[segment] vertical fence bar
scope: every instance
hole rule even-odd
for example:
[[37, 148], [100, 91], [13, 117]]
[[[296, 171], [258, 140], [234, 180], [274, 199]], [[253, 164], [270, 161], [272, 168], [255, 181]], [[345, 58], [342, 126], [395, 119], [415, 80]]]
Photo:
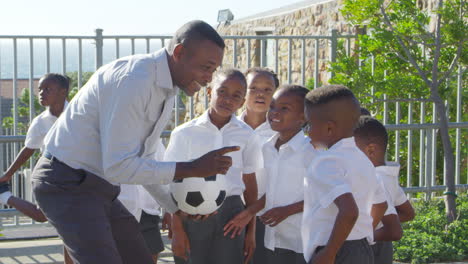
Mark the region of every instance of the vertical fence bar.
[[96, 29], [95, 32], [95, 46], [96, 55], [95, 66], [95, 70], [96, 70], [102, 66], [103, 62], [103, 30], [101, 29]]
[[[337, 51], [338, 41], [338, 32], [336, 29], [332, 29], [331, 32], [331, 36], [330, 55], [330, 62], [332, 63], [336, 62]], [[334, 74], [333, 71], [330, 71], [330, 78], [333, 78]]]
[[288, 84], [291, 84], [292, 82], [292, 75], [291, 77], [292, 71], [292, 41], [289, 37], [288, 40], [288, 73], [287, 78]]
[[251, 66], [251, 56], [250, 58], [251, 52], [251, 43], [250, 39], [246, 39], [247, 43], [246, 53], [247, 59], [247, 68], [250, 68]]
[[348, 57], [351, 56], [351, 38], [349, 37], [350, 38], [346, 38], [347, 46], [346, 53]]
[[144, 39], [146, 40], [146, 53], [150, 53], [151, 52], [150, 49], [150, 39], [148, 38]]
[[[400, 163], [400, 157], [399, 153], [400, 149], [400, 132], [401, 131], [397, 130], [395, 132], [395, 161], [398, 163]], [[400, 110], [400, 102], [396, 102], [395, 106], [396, 110], [395, 124], [398, 125], [400, 124], [401, 117]]]
[[193, 119], [195, 117], [194, 108], [194, 101], [193, 96], [190, 96], [190, 119]]
[[[456, 184], [460, 184], [461, 182], [461, 174], [460, 169], [461, 171], [460, 157], [461, 151], [460, 147], [461, 143], [461, 132], [460, 128], [456, 128], [456, 135], [455, 164], [455, 180]], [[462, 96], [462, 66], [460, 65], [458, 66], [457, 83], [457, 92], [456, 113], [456, 121], [457, 123], [461, 122]]]
[[[420, 145], [419, 166], [419, 186], [424, 186], [425, 184], [425, 173], [424, 175], [425, 161], [424, 157], [425, 149], [425, 131], [424, 129], [420, 129]], [[424, 124], [425, 122], [425, 103], [421, 101], [420, 118], [420, 124]]]
[[165, 46], [165, 38], [161, 38], [161, 47], [164, 48]]
[[[2, 74], [1, 60], [2, 62], [1, 53], [2, 46], [0, 41], [0, 119], [4, 120], [3, 119], [2, 102], [1, 97], [2, 99], [2, 85], [1, 78], [2, 80], [1, 72]], [[5, 157], [4, 154], [4, 146], [7, 144], [2, 144], [4, 145], [0, 145], [0, 155], [1, 157]], [[0, 168], [3, 172], [5, 170], [4, 163], [4, 159], [2, 158], [0, 158]], [[0, 122], [0, 135], [4, 135], [4, 130], [2, 122]]]
[[236, 68], [237, 66], [237, 40], [235, 39], [233, 39], [233, 67]]
[[[407, 147], [407, 187], [413, 186], [412, 185], [412, 165], [413, 167], [412, 158], [412, 152], [413, 134], [411, 128], [410, 130], [409, 128], [407, 138], [408, 136]], [[413, 122], [413, 104], [410, 100], [408, 107], [408, 124], [412, 124]], [[411, 100], [411, 95], [409, 97]]]
[[266, 58], [265, 53], [265, 47], [266, 43], [264, 39], [260, 39], [260, 67], [265, 67], [266, 63], [265, 56]]
[[50, 39], [48, 38], [46, 38], [46, 73], [49, 73], [50, 71]]
[[388, 107], [387, 96], [385, 93], [383, 96], [384, 103], [382, 104], [384, 104], [383, 108], [384, 106], [383, 113], [383, 123], [385, 126], [388, 122]]
[[120, 56], [120, 39], [118, 38], [115, 39], [116, 43], [116, 47], [115, 45], [116, 50], [115, 51], [116, 54], [116, 58], [117, 60]]
[[177, 127], [178, 126], [180, 122], [179, 117], [179, 113], [180, 115], [179, 110], [180, 105], [179, 103], [180, 97], [180, 93], [179, 91], [176, 95], [175, 100], [175, 127]]
[[315, 39], [314, 62], [314, 89], [318, 87], [319, 73], [319, 38]]
[[274, 70], [277, 75], [278, 73], [279, 65], [279, 61], [278, 50], [279, 52], [278, 44], [279, 40], [277, 39], [275, 39], [275, 68]]
[[77, 75], [78, 87], [76, 88], [80, 89], [82, 86], [82, 39], [78, 39], [78, 77]]
[[131, 55], [134, 55], [135, 53], [135, 39], [133, 38], [131, 38]]
[[66, 39], [64, 38], [62, 38], [62, 74], [65, 75], [66, 73]]
[[301, 57], [301, 64], [302, 62], [301, 69], [301, 75], [302, 85], [305, 86], [306, 82], [305, 72], [306, 64], [306, 40], [304, 39], [302, 39], [301, 48], [302, 48]]
[[[430, 187], [432, 186], [432, 150], [433, 150], [432, 145], [432, 140], [433, 130], [431, 129], [427, 129], [426, 134], [426, 142], [427, 148], [426, 146], [425, 161], [426, 159], [425, 164], [426, 164], [425, 169], [425, 187], [429, 188]], [[430, 200], [432, 192], [430, 191], [426, 191], [426, 200]]]
[[[432, 129], [431, 140], [432, 149], [431, 152], [431, 180], [432, 186], [437, 185], [436, 180], [437, 157], [437, 139], [438, 129]], [[437, 123], [437, 113], [435, 104], [433, 104], [433, 116], [432, 121], [433, 123]]]
[[[371, 57], [371, 75], [374, 76], [375, 74], [375, 58], [373, 54]], [[375, 94], [375, 88], [373, 85], [371, 88], [371, 95], [372, 95], [371, 99], [371, 103], [374, 104], [375, 102], [374, 96]]]
[[[13, 92], [13, 135], [17, 135], [17, 131], [18, 113], [17, 92], [17, 44], [17, 40], [15, 37], [13, 40]], [[14, 143], [15, 148], [16, 150], [17, 143]], [[16, 157], [16, 151], [15, 149], [14, 154]]]
[[35, 111], [34, 106], [34, 55], [33, 51], [34, 47], [33, 48], [34, 43], [32, 38], [29, 38], [29, 123], [31, 123], [35, 116], [34, 115]]

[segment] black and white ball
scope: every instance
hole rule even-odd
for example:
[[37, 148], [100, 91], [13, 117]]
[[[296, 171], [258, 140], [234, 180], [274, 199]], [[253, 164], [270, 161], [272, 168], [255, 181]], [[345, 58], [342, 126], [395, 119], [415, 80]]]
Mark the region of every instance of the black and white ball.
[[226, 181], [224, 175], [216, 175], [205, 178], [200, 178], [196, 177], [186, 178], [182, 180], [174, 181], [170, 186], [171, 194], [172, 198], [179, 208], [182, 211], [191, 215], [195, 215], [199, 214], [204, 215], [212, 213], [220, 207], [226, 198]]

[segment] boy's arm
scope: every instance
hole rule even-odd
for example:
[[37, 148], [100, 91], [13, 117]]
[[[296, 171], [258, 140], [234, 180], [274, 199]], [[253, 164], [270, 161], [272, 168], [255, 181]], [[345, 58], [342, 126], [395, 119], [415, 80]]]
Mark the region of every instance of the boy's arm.
[[247, 231], [251, 230], [255, 228], [255, 215], [264, 205], [264, 199], [262, 207], [262, 199], [257, 201], [258, 192], [255, 173], [248, 174], [243, 174], [243, 179], [245, 186], [244, 194], [244, 198], [246, 205], [246, 209], [242, 211], [233, 218], [225, 225], [224, 230], [224, 237], [231, 233], [231, 238], [241, 234], [243, 229], [247, 224]]
[[350, 193], [346, 193], [341, 195], [334, 200], [335, 205], [338, 207], [338, 211], [332, 231], [329, 239], [325, 247], [312, 259], [312, 263], [334, 263], [335, 258], [337, 253], [352, 230], [359, 215], [359, 211], [356, 203], [352, 194]]
[[9, 181], [17, 170], [20, 169], [23, 164], [34, 154], [35, 150], [27, 147], [23, 147], [20, 152], [17, 156], [15, 160], [7, 170], [4, 175], [0, 178], [0, 182], [2, 182]]
[[377, 241], [397, 241], [401, 239], [403, 231], [399, 220], [397, 215], [395, 214], [388, 214], [383, 217], [382, 220], [383, 227], [380, 228], [374, 231], [374, 240]]
[[386, 201], [384, 202], [376, 204], [373, 204], [371, 210], [371, 214], [373, 221], [373, 228], [375, 231], [375, 229], [380, 221], [381, 221], [388, 207], [388, 205]]
[[400, 222], [404, 222], [411, 221], [413, 220], [415, 216], [415, 212], [409, 200], [398, 206], [395, 206], [396, 211], [397, 211]]
[[190, 252], [190, 245], [187, 234], [186, 233], [183, 227], [182, 219], [177, 215], [173, 213], [172, 218], [172, 222], [171, 226], [172, 230], [172, 249], [174, 256], [176, 256], [184, 259], [187, 260]]
[[263, 223], [272, 227], [277, 225], [287, 218], [288, 217], [295, 214], [303, 212], [304, 205], [304, 201], [300, 201], [286, 206], [284, 206], [273, 208], [269, 210], [264, 214], [260, 217]]

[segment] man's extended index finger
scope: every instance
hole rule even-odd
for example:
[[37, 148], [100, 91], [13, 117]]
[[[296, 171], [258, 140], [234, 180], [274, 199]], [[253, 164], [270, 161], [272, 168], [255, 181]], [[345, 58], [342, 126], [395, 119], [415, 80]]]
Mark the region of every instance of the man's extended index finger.
[[239, 151], [240, 149], [240, 147], [238, 146], [229, 146], [221, 148], [216, 151], [216, 154], [221, 155], [223, 155], [230, 152]]

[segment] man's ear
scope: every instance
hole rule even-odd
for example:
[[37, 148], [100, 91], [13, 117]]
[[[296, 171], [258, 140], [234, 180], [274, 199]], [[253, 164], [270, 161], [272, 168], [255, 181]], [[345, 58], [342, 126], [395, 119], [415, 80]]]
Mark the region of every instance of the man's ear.
[[173, 57], [176, 62], [180, 61], [183, 56], [185, 52], [185, 48], [182, 43], [178, 43], [180, 44], [176, 44], [173, 51]]

